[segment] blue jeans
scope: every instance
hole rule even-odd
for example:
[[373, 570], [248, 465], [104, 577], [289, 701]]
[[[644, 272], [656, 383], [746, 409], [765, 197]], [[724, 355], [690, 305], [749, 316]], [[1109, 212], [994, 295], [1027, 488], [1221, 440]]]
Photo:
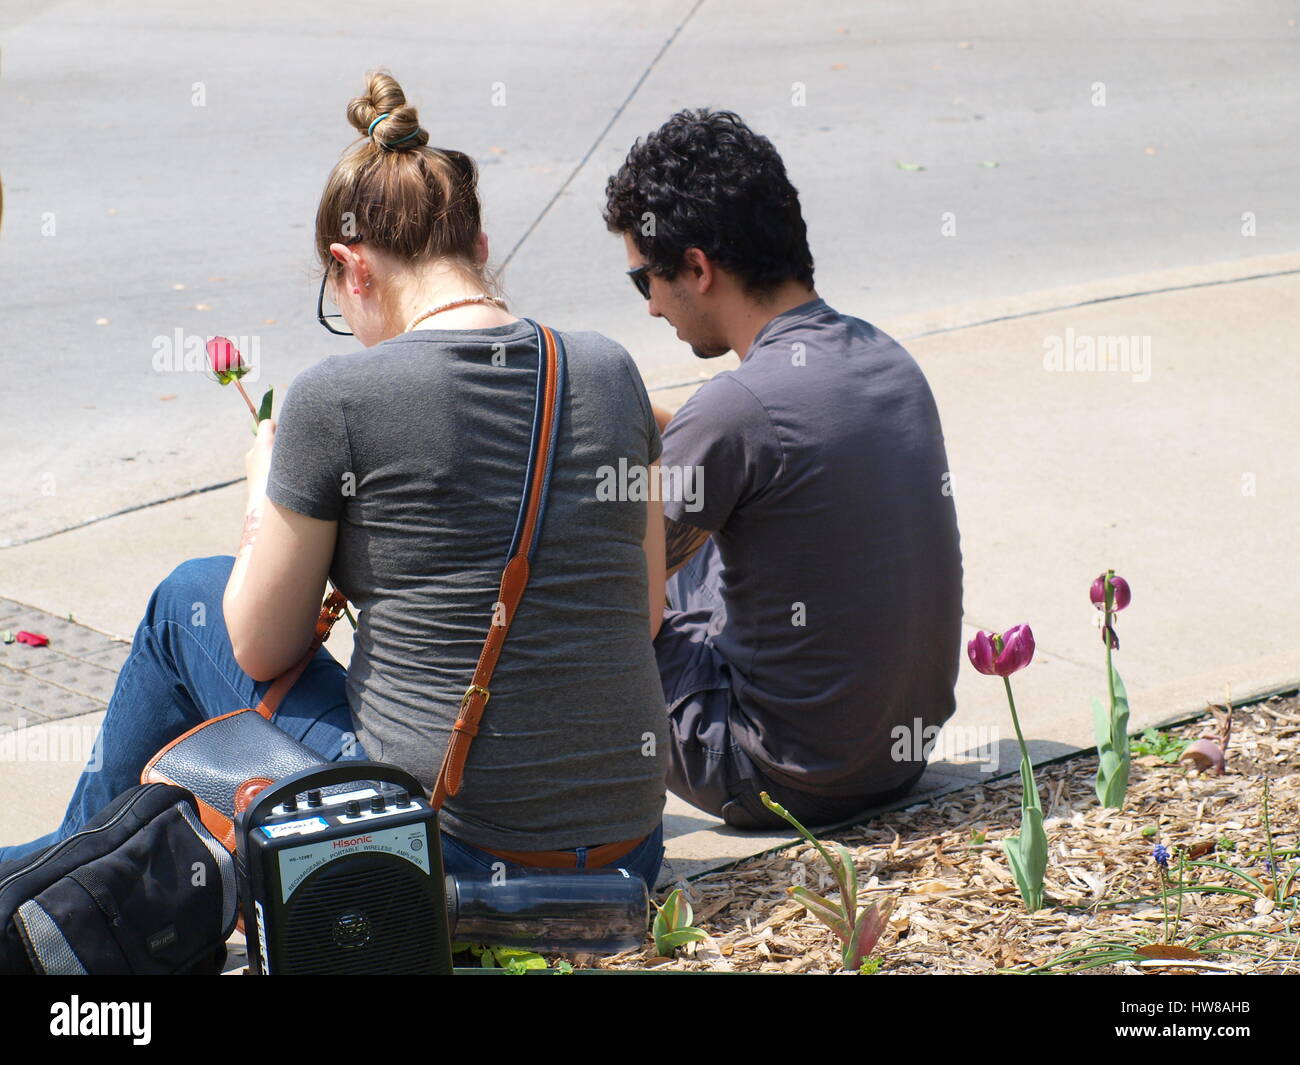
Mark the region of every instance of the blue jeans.
[[[194, 559], [182, 563], [153, 591], [133, 640], [130, 654], [120, 672], [89, 763], [79, 780], [59, 829], [28, 843], [0, 847], [0, 861], [23, 857], [75, 833], [118, 795], [138, 784], [143, 765], [166, 743], [203, 721], [240, 708], [257, 706], [272, 681], [254, 682], [235, 661], [221, 603], [235, 558], [229, 555]], [[323, 646], [278, 706], [275, 725], [329, 761], [368, 759], [356, 736], [345, 688], [346, 670]], [[500, 859], [443, 832], [442, 845], [446, 872], [465, 876], [488, 869]], [[643, 876], [652, 889], [663, 857], [662, 824], [617, 865]], [[579, 866], [584, 866], [587, 848], [574, 848]]]

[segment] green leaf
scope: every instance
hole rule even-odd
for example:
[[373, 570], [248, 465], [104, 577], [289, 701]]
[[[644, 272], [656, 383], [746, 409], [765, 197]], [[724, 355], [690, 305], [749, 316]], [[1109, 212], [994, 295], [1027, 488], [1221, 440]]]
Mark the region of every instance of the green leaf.
[[1048, 846], [1041, 809], [1027, 809], [1022, 811], [1022, 822], [1020, 835], [1003, 840], [1003, 847], [1027, 910], [1033, 912], [1042, 907], [1042, 885], [1047, 863]]
[[1032, 765], [1027, 755], [1022, 755], [1020, 770], [1022, 785], [1022, 814], [1026, 811], [1033, 809], [1041, 811], [1041, 804]]
[[1127, 753], [1129, 748], [1128, 737], [1130, 710], [1125, 686], [1116, 668], [1112, 665], [1111, 669], [1115, 691], [1115, 705], [1113, 719], [1111, 742], [1113, 747], [1124, 754], [1124, 761], [1127, 762]]
[[652, 935], [656, 945], [656, 948], [661, 956], [668, 956], [660, 945], [663, 941], [673, 930], [669, 923], [665, 918], [662, 911], [655, 916], [652, 926]]
[[665, 928], [669, 931], [692, 924], [693, 910], [679, 887], [673, 891], [658, 909], [657, 922], [661, 917]]
[[981, 165], [987, 168], [997, 168], [1000, 164], [996, 161], [984, 161]]
[[1091, 700], [1094, 728], [1094, 732], [1099, 754], [1110, 748], [1112, 731], [1110, 718], [1106, 709], [1098, 698], [1093, 696]]
[[897, 166], [899, 169], [907, 171], [921, 171], [925, 169], [922, 165], [918, 164], [901, 162], [896, 160]]
[[[1112, 665], [1111, 670], [1115, 694], [1114, 712], [1111, 717], [1109, 750], [1103, 754], [1101, 761], [1105, 768], [1105, 781], [1099, 797], [1106, 808], [1119, 809], [1123, 807], [1130, 775], [1130, 748], [1128, 739], [1129, 709], [1126, 690], [1118, 672]], [[1097, 784], [1102, 785], [1100, 768]]]
[[532, 969], [548, 969], [547, 961], [540, 955], [527, 949], [504, 947], [499, 946], [491, 948], [498, 963], [512, 972], [521, 972]]
[[675, 951], [689, 942], [707, 940], [707, 933], [695, 928], [682, 928], [669, 933], [660, 938], [656, 936], [656, 948], [663, 957], [670, 957]]
[[262, 398], [260, 405], [257, 419], [259, 423], [270, 418], [273, 404], [273, 388], [268, 388]]
[[1152, 727], [1147, 727], [1138, 739], [1129, 742], [1130, 755], [1140, 756], [1155, 756], [1170, 764], [1176, 763], [1189, 745], [1191, 741], [1162, 732]]
[[657, 950], [661, 956], [672, 956], [676, 949], [688, 942], [706, 939], [708, 934], [691, 926], [694, 911], [680, 889], [675, 889], [658, 909], [652, 925], [652, 933]]
[[1217, 869], [1236, 876], [1246, 881], [1256, 888], [1261, 897], [1266, 895], [1268, 890], [1259, 879], [1240, 869], [1227, 864], [1211, 860], [1193, 860], [1188, 863], [1189, 868], [1194, 867], [1203, 867]]
[[856, 922], [853, 935], [844, 948], [843, 957], [844, 969], [858, 969], [862, 964], [865, 957], [871, 954], [886, 926], [886, 922], [895, 902], [892, 896], [877, 904], [866, 907]]
[[829, 927], [845, 944], [852, 938], [853, 928], [849, 926], [841, 909], [822, 897], [803, 887], [789, 888], [789, 894], [812, 914]]
[[841, 896], [841, 905], [851, 923], [853, 920], [857, 905], [858, 879], [856, 867], [852, 857], [847, 848], [841, 844], [834, 843], [835, 850], [841, 864], [841, 871], [837, 875]]

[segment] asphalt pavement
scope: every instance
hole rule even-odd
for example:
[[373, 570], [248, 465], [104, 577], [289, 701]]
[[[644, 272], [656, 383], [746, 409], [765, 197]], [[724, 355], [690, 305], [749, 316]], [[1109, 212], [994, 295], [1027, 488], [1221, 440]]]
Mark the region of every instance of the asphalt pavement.
[[[1135, 589], [1120, 626], [1135, 727], [1300, 684], [1300, 593], [1293, 566], [1300, 505], [1294, 364], [1300, 333], [1300, 107], [1300, 38], [1293, 5], [967, 5], [700, 3], [647, 4], [394, 4], [369, 22], [340, 4], [48, 4], [0, 6], [0, 174], [6, 190], [1, 246], [0, 590], [9, 620], [40, 611], [128, 639], [152, 587], [185, 557], [234, 552], [242, 516], [242, 457], [249, 440], [243, 404], [196, 371], [158, 355], [219, 332], [255, 343], [263, 383], [280, 382], [349, 344], [316, 324], [310, 234], [320, 186], [351, 134], [342, 112], [370, 68], [384, 64], [401, 80], [435, 138], [479, 159], [489, 236], [514, 309], [564, 329], [599, 329], [629, 347], [661, 402], [679, 404], [699, 377], [735, 360], [696, 361], [626, 283], [621, 242], [603, 230], [602, 185], [633, 141], [683, 106], [731, 107], [776, 143], [801, 194], [824, 298], [902, 339], [929, 377], [943, 418], [965, 561], [967, 633], [1031, 622], [1041, 650], [1016, 687], [1027, 732], [1039, 760], [1091, 745], [1089, 696], [1104, 693], [1103, 655], [1086, 587], [1112, 565]], [[989, 737], [1000, 772], [1015, 769], [1001, 684], [966, 670], [930, 782], [939, 790], [987, 777]], [[75, 759], [14, 764], [0, 772], [0, 840], [12, 843], [53, 827], [81, 767]], [[56, 685], [26, 722], [96, 721], [104, 671], [119, 653], [81, 634], [64, 672], [8, 652], [0, 666]], [[690, 871], [761, 848], [763, 841], [720, 833], [712, 820], [675, 806], [670, 851]], [[1086, 350], [1114, 352], [1113, 369], [1088, 368]], [[346, 661], [346, 628], [330, 645]]]

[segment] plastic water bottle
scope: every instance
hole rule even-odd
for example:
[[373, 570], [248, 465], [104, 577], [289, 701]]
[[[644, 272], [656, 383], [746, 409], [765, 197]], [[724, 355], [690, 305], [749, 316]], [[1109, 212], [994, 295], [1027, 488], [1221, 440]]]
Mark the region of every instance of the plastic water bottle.
[[454, 939], [467, 942], [524, 948], [540, 953], [616, 953], [643, 945], [648, 926], [649, 895], [643, 878], [622, 868], [568, 869], [530, 868], [509, 866], [496, 875], [468, 876], [447, 875], [447, 903]]

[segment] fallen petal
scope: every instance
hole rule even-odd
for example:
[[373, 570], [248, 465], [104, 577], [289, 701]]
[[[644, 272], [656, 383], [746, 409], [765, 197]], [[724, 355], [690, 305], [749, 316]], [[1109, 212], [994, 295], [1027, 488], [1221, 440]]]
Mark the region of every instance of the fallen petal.
[[16, 632], [14, 637], [17, 642], [28, 644], [34, 646], [43, 646], [48, 645], [49, 641], [47, 635], [29, 632], [24, 630]]
[[1180, 761], [1190, 761], [1199, 771], [1213, 770], [1220, 775], [1224, 772], [1225, 762], [1223, 753], [1217, 744], [1210, 740], [1200, 739], [1189, 745], [1180, 758]]

